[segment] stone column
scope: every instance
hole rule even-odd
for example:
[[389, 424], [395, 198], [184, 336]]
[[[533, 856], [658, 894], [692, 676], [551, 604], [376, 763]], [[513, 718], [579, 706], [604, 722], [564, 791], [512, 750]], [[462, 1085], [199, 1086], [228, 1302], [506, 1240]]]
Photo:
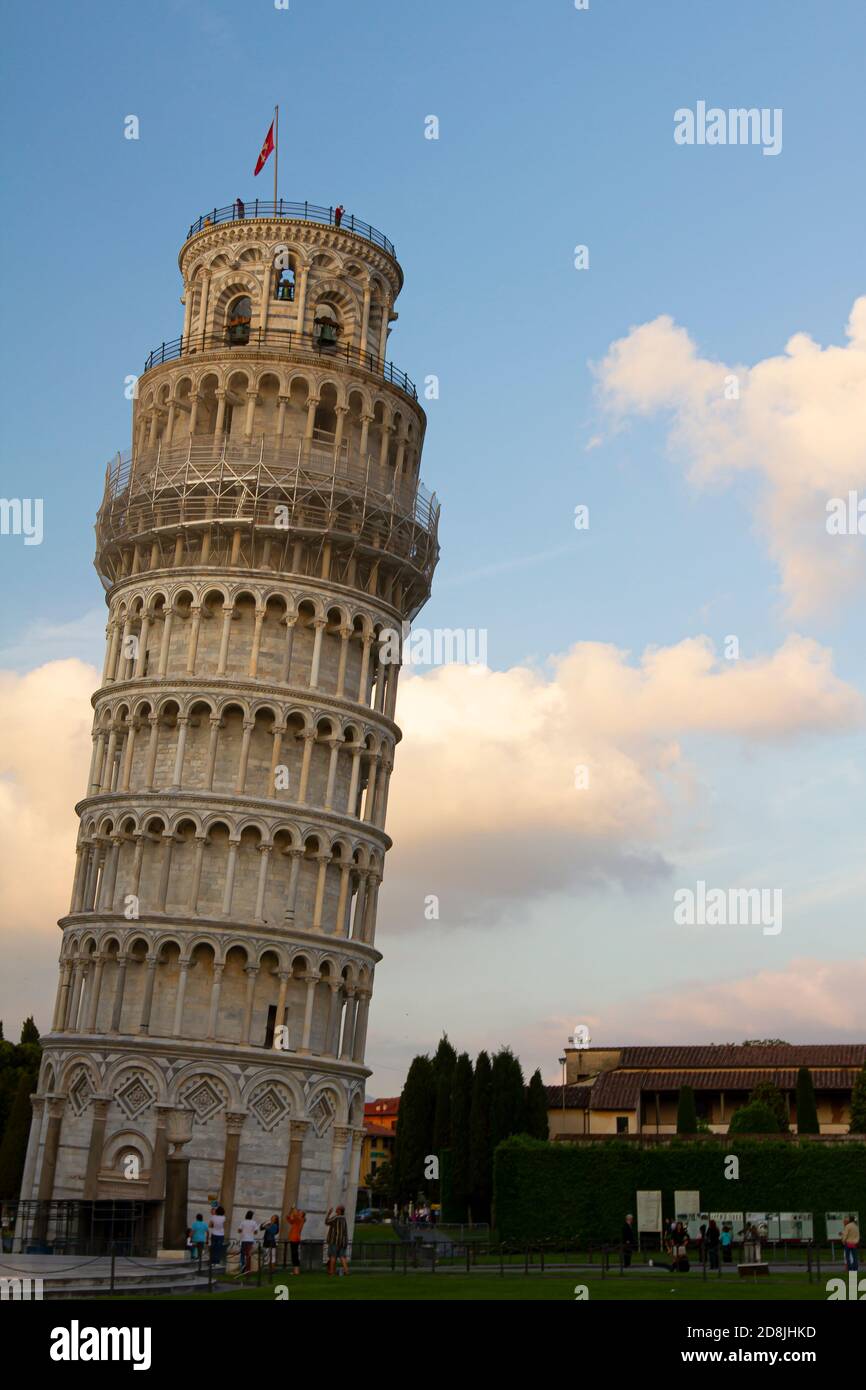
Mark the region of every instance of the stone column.
[[342, 1043], [339, 1056], [341, 1060], [351, 1060], [354, 1035], [354, 1029], [358, 1000], [355, 990], [350, 987], [346, 990], [347, 1000], [343, 1025]]
[[247, 981], [244, 1016], [240, 1044], [248, 1046], [250, 1042], [250, 1038], [253, 1014], [256, 981], [259, 971], [259, 967], [255, 965], [251, 966], [247, 965], [245, 969]]
[[334, 1125], [333, 1130], [332, 1158], [326, 1203], [326, 1209], [334, 1207], [340, 1203], [345, 1184], [345, 1161], [346, 1151], [352, 1132], [348, 1126], [340, 1126]]
[[144, 779], [144, 790], [153, 792], [157, 756], [160, 720], [158, 714], [152, 714], [147, 717], [150, 725], [150, 737], [147, 755]]
[[206, 835], [195, 835], [196, 845], [192, 876], [187, 906], [187, 915], [194, 916], [197, 912], [198, 900], [203, 864], [203, 858], [206, 841]]
[[313, 1012], [316, 987], [319, 981], [318, 974], [307, 973], [304, 977], [306, 985], [306, 992], [305, 1007], [301, 1045], [299, 1051], [303, 1053], [309, 1053], [310, 1048]]
[[177, 1038], [182, 1037], [184, 1003], [189, 971], [191, 962], [187, 959], [179, 958], [179, 975], [173, 1023], [173, 1036]]
[[351, 940], [363, 940], [363, 930], [366, 899], [369, 885], [368, 880], [368, 871], [359, 869], [358, 878], [359, 878], [351, 936]]
[[323, 635], [326, 624], [324, 619], [318, 618], [313, 621], [313, 626], [315, 631], [309, 684], [312, 689], [318, 687], [321, 656]]
[[71, 962], [67, 960], [60, 960], [60, 975], [54, 1015], [52, 1023], [52, 1031], [61, 1031], [65, 1020], [71, 976]]
[[223, 624], [216, 676], [225, 676], [227, 667], [230, 632], [230, 628], [233, 617], [233, 607], [229, 601], [223, 607]]
[[216, 1039], [222, 978], [224, 968], [223, 964], [216, 962], [213, 967], [213, 977], [208, 1024], [207, 1039], [211, 1041]]
[[370, 660], [370, 654], [373, 638], [368, 634], [363, 637], [362, 658], [357, 698], [357, 704], [367, 704], [367, 684]]
[[288, 614], [285, 620], [286, 626], [286, 640], [280, 673], [278, 679], [280, 685], [289, 683], [294, 640], [297, 620], [297, 614]]
[[211, 714], [209, 718], [210, 728], [207, 765], [205, 776], [205, 790], [209, 791], [213, 790], [219, 731], [222, 726], [222, 720], [220, 716]]
[[342, 984], [340, 980], [328, 980], [330, 995], [324, 1052], [327, 1056], [336, 1056], [338, 1047], [341, 1006], [342, 1002], [341, 998]]
[[141, 1016], [139, 1026], [139, 1033], [144, 1034], [149, 1032], [158, 955], [149, 953], [146, 958], [147, 970]]
[[170, 832], [164, 832], [161, 837], [162, 841], [162, 853], [160, 871], [160, 876], [157, 894], [156, 911], [162, 913], [166, 912], [166, 906], [174, 841], [174, 835]]
[[37, 1196], [39, 1202], [49, 1202], [53, 1196], [62, 1122], [66, 1101], [64, 1096], [50, 1095], [46, 1097], [48, 1117]]
[[298, 1203], [302, 1163], [304, 1138], [310, 1126], [310, 1122], [291, 1120], [290, 1125], [290, 1137], [288, 1159], [285, 1174], [282, 1205], [283, 1218], [287, 1217], [289, 1212]]
[[256, 722], [252, 719], [244, 719], [242, 741], [237, 778], [234, 790], [234, 795], [243, 795], [246, 780], [251, 738]]
[[318, 870], [313, 912], [312, 931], [321, 933], [324, 897], [327, 869], [331, 861], [330, 852], [321, 852], [316, 856], [318, 863]]
[[342, 738], [336, 736], [328, 740], [331, 749], [330, 754], [324, 805], [325, 810], [332, 810], [339, 751], [343, 744]]
[[268, 844], [258, 846], [258, 851], [260, 855], [260, 862], [255, 910], [254, 914], [257, 921], [264, 922], [264, 908], [270, 857], [273, 846]]
[[289, 923], [293, 923], [294, 919], [300, 871], [300, 864], [303, 857], [303, 849], [293, 848], [289, 852], [292, 860], [288, 894], [288, 901], [285, 913], [285, 920]]
[[188, 716], [180, 715], [177, 719], [178, 734], [175, 760], [172, 779], [172, 791], [182, 788], [184, 758], [189, 720]]
[[97, 1013], [99, 1004], [101, 985], [104, 963], [104, 957], [98, 953], [94, 958], [94, 970], [85, 1023], [85, 1031], [91, 1033], [95, 1032]]
[[348, 651], [348, 645], [352, 635], [351, 627], [342, 626], [339, 631], [341, 641], [336, 688], [336, 697], [340, 699], [344, 697], [345, 680]]
[[[285, 1014], [288, 983], [291, 977], [290, 972], [283, 970], [278, 971], [279, 989], [275, 1020], [275, 1039], [276, 1037], [276, 1029], [285, 1025]], [[278, 1048], [277, 1050], [286, 1050]]]
[[116, 962], [117, 966], [115, 982], [115, 990], [110, 1029], [113, 1034], [120, 1031], [121, 1020], [124, 997], [125, 982], [127, 966], [127, 957], [121, 954], [117, 956]]
[[174, 1106], [157, 1103], [154, 1107], [156, 1118], [156, 1129], [150, 1178], [148, 1189], [148, 1200], [163, 1201], [165, 1197], [166, 1185], [166, 1167], [168, 1148], [167, 1124], [169, 1116], [174, 1111]]
[[226, 1142], [220, 1186], [220, 1203], [224, 1206], [226, 1214], [226, 1234], [228, 1240], [233, 1236], [232, 1220], [237, 1174], [240, 1139], [244, 1123], [247, 1117], [246, 1113], [234, 1112], [227, 1112], [225, 1117], [226, 1131]]
[[298, 800], [301, 805], [306, 803], [313, 744], [317, 741], [315, 731], [306, 730], [302, 735], [304, 746], [300, 776], [300, 783], [298, 793]]
[[352, 867], [351, 863], [343, 863], [341, 867], [339, 894], [333, 930], [333, 934], [339, 936], [345, 936], [345, 924], [350, 876]]
[[249, 661], [248, 676], [253, 679], [257, 678], [258, 665], [265, 612], [265, 609], [257, 609], [255, 616], [255, 622], [253, 639]]
[[136, 736], [139, 725], [136, 716], [130, 716], [127, 726], [127, 734], [120, 783], [120, 791], [129, 791], [130, 787]]
[[367, 1028], [369, 1005], [371, 994], [370, 990], [359, 990], [359, 1003], [355, 1023], [354, 1036], [352, 1052], [352, 1060], [356, 1062], [363, 1062]]
[[36, 1162], [38, 1154], [41, 1137], [46, 1096], [35, 1094], [30, 1095], [32, 1114], [31, 1122], [20, 1193], [22, 1202], [32, 1200], [32, 1196]]
[[100, 1094], [94, 1096], [92, 1100], [93, 1113], [83, 1194], [84, 1200], [98, 1200], [98, 1177], [104, 1145], [108, 1111], [112, 1098], [111, 1094]]
[[229, 842], [222, 910], [222, 915], [227, 916], [231, 915], [233, 893], [239, 843], [236, 839]]
[[173, 608], [169, 607], [165, 612], [163, 623], [163, 630], [160, 651], [159, 664], [157, 673], [159, 677], [165, 677], [168, 667], [170, 648], [170, 644], [174, 613]]

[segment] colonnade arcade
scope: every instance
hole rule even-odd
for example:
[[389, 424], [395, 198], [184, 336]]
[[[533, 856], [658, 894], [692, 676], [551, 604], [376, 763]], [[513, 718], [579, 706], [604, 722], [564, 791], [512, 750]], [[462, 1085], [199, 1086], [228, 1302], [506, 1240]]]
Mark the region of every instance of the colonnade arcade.
[[372, 980], [371, 966], [332, 952], [309, 952], [284, 943], [270, 944], [197, 932], [144, 932], [139, 927], [122, 934], [115, 929], [69, 938], [64, 944], [52, 1029], [52, 1033], [120, 1035], [231, 1044], [362, 1063]]

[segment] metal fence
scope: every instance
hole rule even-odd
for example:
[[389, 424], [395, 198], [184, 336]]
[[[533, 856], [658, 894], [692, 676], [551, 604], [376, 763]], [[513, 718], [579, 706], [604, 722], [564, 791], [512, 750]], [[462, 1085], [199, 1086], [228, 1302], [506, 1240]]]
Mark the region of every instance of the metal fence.
[[226, 329], [204, 333], [190, 334], [162, 343], [148, 354], [143, 369], [144, 374], [157, 366], [201, 353], [216, 351], [242, 357], [245, 352], [262, 351], [275, 354], [286, 353], [296, 356], [313, 357], [318, 361], [341, 362], [360, 367], [401, 390], [417, 401], [417, 389], [412, 380], [391, 362], [349, 343], [326, 342], [314, 333], [303, 333], [294, 329], [251, 328], [243, 341], [231, 343]]
[[209, 226], [238, 221], [269, 219], [310, 221], [322, 225], [334, 226], [357, 235], [386, 251], [392, 258], [396, 259], [394, 244], [380, 231], [353, 215], [343, 215], [338, 222], [335, 208], [280, 199], [276, 202], [257, 199], [238, 204], [237, 199], [233, 204], [203, 213], [189, 228], [187, 239]]

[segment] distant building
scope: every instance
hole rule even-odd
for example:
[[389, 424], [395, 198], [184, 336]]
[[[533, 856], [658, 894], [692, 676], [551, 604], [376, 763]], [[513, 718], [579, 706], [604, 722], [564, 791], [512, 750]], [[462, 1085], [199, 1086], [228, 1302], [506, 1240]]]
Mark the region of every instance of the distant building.
[[846, 1134], [849, 1126], [852, 1087], [866, 1060], [866, 1044], [724, 1045], [565, 1048], [565, 1084], [546, 1086], [550, 1138], [615, 1135], [666, 1135], [675, 1134], [679, 1092], [684, 1085], [693, 1088], [698, 1119], [707, 1123], [711, 1132], [724, 1134], [735, 1111], [746, 1103], [758, 1082], [770, 1080], [785, 1094], [791, 1127], [796, 1127], [796, 1084], [798, 1068], [806, 1065], [811, 1071], [821, 1135]]
[[364, 1136], [360, 1174], [360, 1181], [363, 1186], [384, 1164], [392, 1161], [395, 1142], [400, 1096], [366, 1102], [364, 1109]]

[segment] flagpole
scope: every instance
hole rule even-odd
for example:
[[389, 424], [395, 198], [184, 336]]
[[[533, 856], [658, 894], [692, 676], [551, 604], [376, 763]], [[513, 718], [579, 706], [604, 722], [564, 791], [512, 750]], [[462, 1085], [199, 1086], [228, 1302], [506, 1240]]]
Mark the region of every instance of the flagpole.
[[277, 200], [278, 178], [278, 128], [279, 106], [275, 105], [275, 140], [274, 151], [275, 155], [274, 176], [274, 215], [277, 216]]

